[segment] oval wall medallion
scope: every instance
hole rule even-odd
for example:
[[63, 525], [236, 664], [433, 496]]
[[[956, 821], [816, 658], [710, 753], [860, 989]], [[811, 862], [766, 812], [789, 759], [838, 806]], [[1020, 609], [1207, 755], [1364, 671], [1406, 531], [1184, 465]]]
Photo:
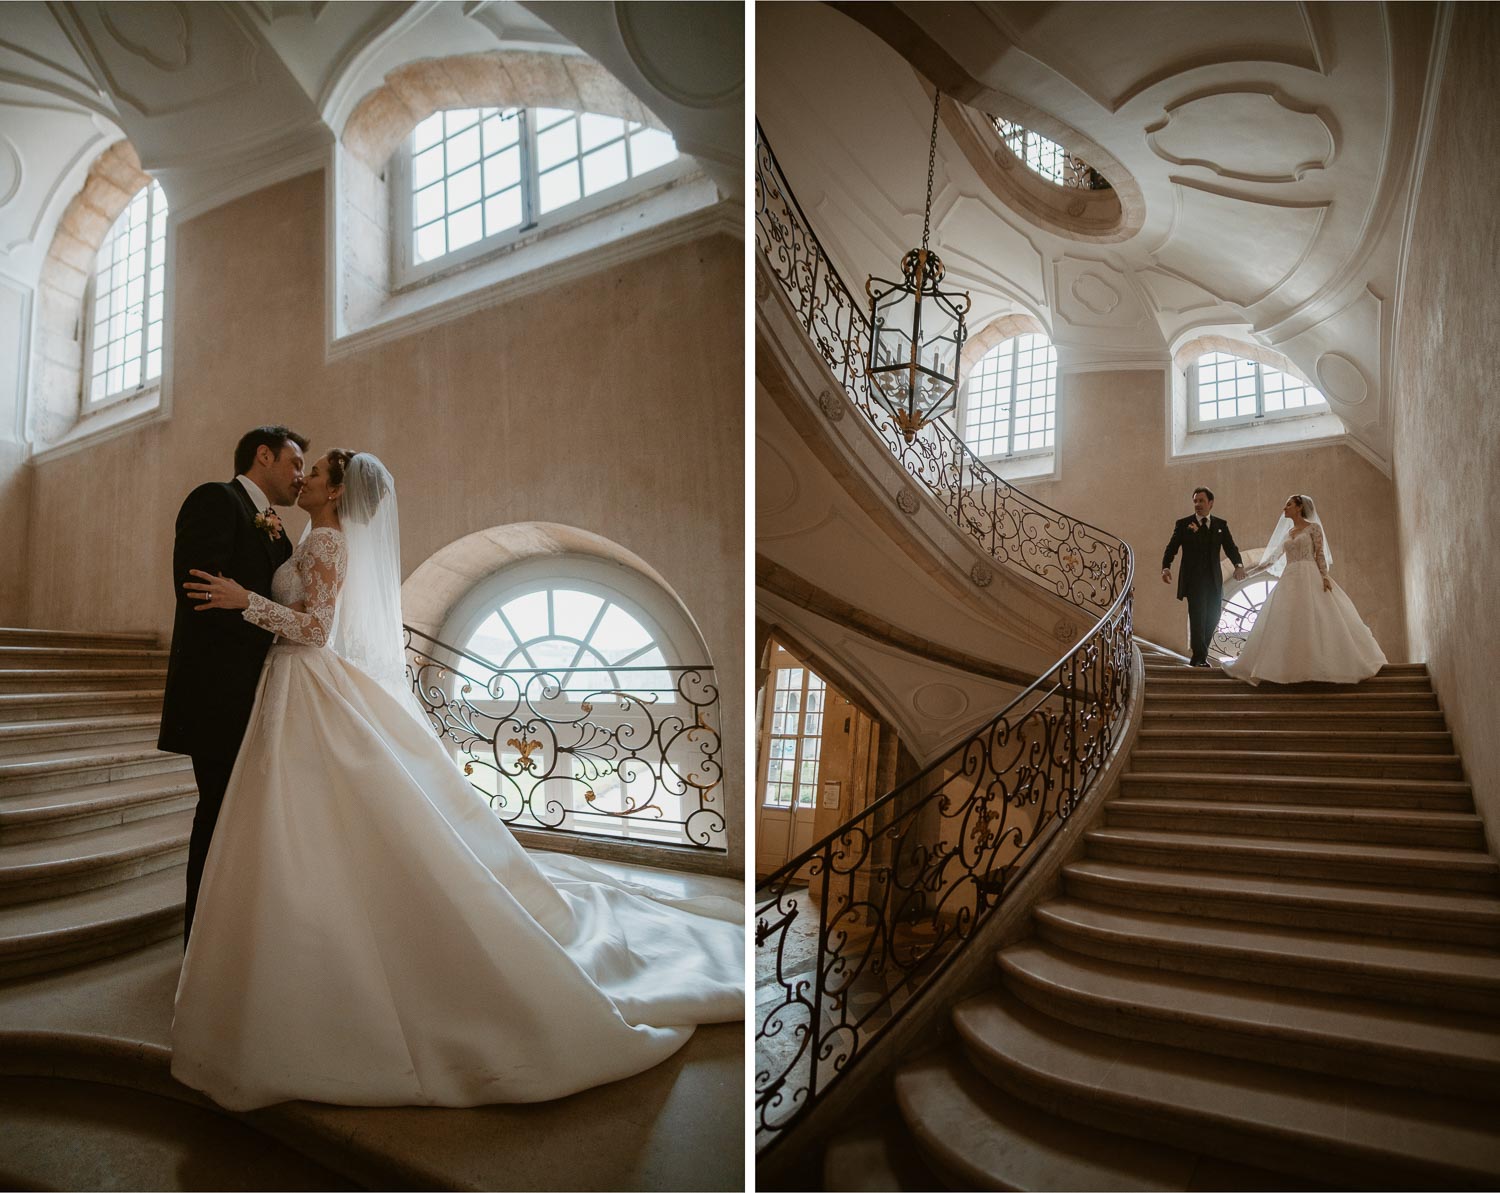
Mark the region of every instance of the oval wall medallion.
[[916, 493], [908, 486], [903, 486], [896, 494], [896, 504], [902, 511], [911, 516], [915, 516], [919, 509], [919, 503]]
[[950, 684], [935, 681], [916, 689], [912, 696], [912, 703], [917, 712], [928, 718], [940, 720], [949, 720], [963, 714], [969, 708], [969, 700], [965, 692]]
[[980, 588], [986, 588], [993, 582], [994, 572], [989, 566], [982, 562], [977, 562], [971, 567], [970, 576], [973, 582]]
[[1369, 385], [1361, 369], [1348, 356], [1335, 352], [1326, 352], [1317, 360], [1314, 370], [1325, 393], [1344, 404], [1357, 405], [1365, 401], [1369, 394]]
[[673, 5], [624, 3], [617, 0], [614, 7], [619, 33], [632, 62], [651, 86], [668, 98], [689, 108], [706, 109], [725, 106], [744, 91], [743, 61], [731, 62], [719, 47], [733, 45], [742, 33], [743, 13], [740, 5], [721, 4], [701, 5], [690, 22]]
[[819, 407], [825, 416], [832, 422], [840, 422], [845, 415], [845, 402], [826, 389], [819, 393], [817, 400]]
[[172, 73], [183, 70], [190, 62], [188, 5], [180, 2], [145, 1], [124, 5], [101, 5], [98, 9], [100, 18], [112, 39], [125, 50], [162, 71]]
[[23, 161], [19, 150], [4, 134], [0, 134], [0, 209], [13, 199], [20, 187], [23, 176]]
[[1091, 273], [1082, 273], [1071, 284], [1072, 295], [1083, 305], [1095, 315], [1105, 316], [1111, 313], [1120, 302], [1120, 293], [1098, 276]]
[[1072, 624], [1065, 619], [1061, 619], [1055, 624], [1053, 634], [1060, 642], [1069, 643], [1075, 641], [1076, 633]]

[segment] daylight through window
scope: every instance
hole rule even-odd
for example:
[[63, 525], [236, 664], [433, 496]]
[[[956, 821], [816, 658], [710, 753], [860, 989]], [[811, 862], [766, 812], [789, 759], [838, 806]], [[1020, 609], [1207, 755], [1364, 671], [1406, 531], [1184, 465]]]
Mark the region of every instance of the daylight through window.
[[963, 437], [973, 451], [983, 457], [1008, 456], [1045, 450], [1054, 446], [1057, 360], [1055, 348], [1045, 335], [1031, 334], [1011, 338], [992, 349], [978, 362], [967, 378]]
[[92, 286], [92, 318], [89, 339], [89, 379], [86, 390], [89, 403], [94, 404], [132, 392], [161, 375], [164, 310], [167, 202], [160, 184], [154, 181], [135, 195], [109, 231], [98, 252]]
[[791, 808], [793, 804], [805, 808], [815, 807], [826, 694], [826, 682], [806, 667], [781, 667], [776, 673], [763, 804], [768, 807]]
[[489, 239], [536, 227], [553, 214], [675, 162], [679, 154], [670, 135], [618, 117], [560, 109], [485, 108], [436, 112], [415, 127], [410, 144], [410, 220], [412, 265], [427, 263]]
[[1220, 352], [1211, 352], [1200, 356], [1188, 372], [1193, 394], [1192, 407], [1198, 424], [1220, 424], [1272, 417], [1297, 415], [1309, 410], [1326, 408], [1326, 401], [1318, 390], [1286, 373], [1256, 361]]

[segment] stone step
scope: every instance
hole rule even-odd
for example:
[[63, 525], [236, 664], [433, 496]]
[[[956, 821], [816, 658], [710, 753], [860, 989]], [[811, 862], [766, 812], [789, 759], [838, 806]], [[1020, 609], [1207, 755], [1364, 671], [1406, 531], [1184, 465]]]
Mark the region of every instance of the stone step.
[[1244, 803], [1222, 801], [1154, 798], [1137, 800], [1125, 797], [1109, 801], [1104, 812], [1110, 828], [1188, 832], [1313, 840], [1328, 840], [1478, 850], [1485, 849], [1483, 822], [1474, 814], [1415, 810]]
[[[1147, 660], [1144, 669], [1147, 680], [1156, 678], [1173, 679], [1188, 678], [1198, 680], [1231, 683], [1242, 683], [1215, 665], [1208, 668], [1189, 668], [1185, 663], [1177, 664]], [[1372, 679], [1411, 678], [1427, 678], [1429, 674], [1425, 663], [1392, 664], [1383, 665]]]
[[1274, 708], [1222, 710], [1177, 702], [1181, 707], [1165, 711], [1154, 702], [1145, 705], [1142, 719], [1143, 731], [1176, 730], [1193, 734], [1226, 731], [1290, 731], [1325, 732], [1331, 735], [1353, 732], [1375, 733], [1446, 732], [1445, 720], [1440, 710], [1400, 711], [1360, 710], [1322, 711], [1313, 717], [1301, 711]]
[[1314, 679], [1294, 683], [1248, 683], [1212, 669], [1195, 668], [1169, 675], [1146, 674], [1146, 694], [1151, 697], [1192, 695], [1233, 696], [1249, 692], [1263, 692], [1276, 696], [1367, 696], [1422, 695], [1433, 691], [1433, 683], [1425, 671], [1418, 675], [1379, 675], [1354, 683], [1320, 683]]
[[1323, 691], [1292, 692], [1280, 691], [1273, 685], [1236, 685], [1226, 689], [1215, 685], [1211, 691], [1200, 692], [1175, 689], [1164, 691], [1153, 687], [1147, 694], [1148, 704], [1158, 713], [1179, 711], [1202, 712], [1235, 712], [1249, 710], [1296, 712], [1305, 717], [1340, 711], [1359, 711], [1416, 712], [1437, 710], [1439, 706], [1435, 693], [1366, 691], [1356, 687], [1330, 687]]
[[0, 759], [58, 749], [70, 749], [83, 747], [153, 743], [158, 739], [160, 716], [147, 714], [26, 721], [0, 725]]
[[1306, 777], [1334, 776], [1397, 779], [1436, 779], [1463, 780], [1461, 760], [1455, 755], [1359, 754], [1312, 753], [1285, 751], [1240, 751], [1162, 750], [1137, 747], [1130, 757], [1130, 773], [1177, 773], [1198, 768], [1221, 772], [1277, 774]]
[[1494, 1018], [1373, 1002], [1362, 998], [1285, 990], [1268, 1000], [1263, 989], [1232, 981], [1149, 969], [1093, 958], [1030, 940], [1003, 950], [997, 958], [1008, 990], [1038, 1012], [1095, 1032], [1404, 1088], [1415, 1087], [1443, 1096], [1500, 1100], [1500, 1025]]
[[190, 769], [80, 788], [43, 791], [0, 799], [0, 845], [74, 834], [194, 808], [198, 792]]
[[1441, 942], [1388, 939], [1290, 926], [1265, 925], [1147, 912], [1061, 899], [1037, 907], [1034, 924], [1041, 939], [1062, 949], [1117, 962], [1261, 985], [1260, 996], [1272, 1003], [1277, 995], [1264, 987], [1287, 987], [1493, 1016], [1500, 1012], [1500, 952]]
[[1276, 1066], [1099, 1034], [1040, 1014], [1006, 991], [998, 989], [959, 1005], [953, 1017], [970, 1061], [1005, 1092], [1086, 1127], [1077, 1136], [1109, 1129], [1176, 1148], [1192, 1149], [1343, 1188], [1486, 1188], [1500, 1179], [1500, 1120], [1491, 1104], [1394, 1089], [1357, 1080], [1283, 1069]]
[[84, 890], [40, 901], [0, 907], [0, 981], [49, 972], [123, 953], [182, 934], [185, 896], [185, 865], [173, 865], [100, 888]]
[[165, 668], [169, 651], [145, 647], [127, 648], [20, 646], [0, 644], [0, 671], [36, 669], [80, 669]]
[[40, 791], [69, 790], [156, 774], [191, 771], [191, 761], [187, 756], [155, 750], [154, 744], [143, 746], [102, 746], [56, 751], [45, 756], [17, 755], [0, 759], [0, 798]]
[[904, 1123], [893, 1107], [872, 1116], [861, 1116], [860, 1120], [831, 1139], [824, 1151], [821, 1188], [828, 1193], [901, 1193], [940, 1189], [944, 1185], [923, 1159]]
[[0, 846], [0, 906], [30, 902], [109, 885], [132, 877], [181, 864], [185, 859], [193, 813], [187, 810], [76, 834]]
[[1090, 859], [1201, 870], [1270, 875], [1363, 883], [1375, 882], [1425, 888], [1461, 889], [1492, 892], [1500, 889], [1500, 865], [1484, 851], [1368, 844], [1337, 841], [1310, 841], [1241, 835], [1104, 828], [1085, 833]]
[[0, 693], [0, 724], [13, 725], [25, 722], [55, 720], [60, 718], [150, 714], [160, 717], [164, 690], [160, 685], [145, 684], [130, 690], [58, 692], [50, 693]]
[[1254, 727], [1219, 728], [1196, 725], [1189, 719], [1173, 727], [1158, 727], [1157, 723], [1145, 722], [1138, 736], [1138, 748], [1154, 751], [1250, 751], [1258, 754], [1282, 752], [1345, 755], [1393, 754], [1440, 755], [1453, 753], [1451, 734], [1441, 730], [1416, 730], [1392, 728], [1381, 730], [1360, 730], [1343, 727], [1322, 727], [1321, 717], [1317, 729], [1274, 729]]
[[1207, 774], [1189, 773], [1123, 774], [1120, 793], [1131, 798], [1162, 798], [1264, 803], [1279, 803], [1427, 809], [1438, 811], [1472, 812], [1474, 808], [1470, 786], [1466, 782], [1302, 777], [1247, 774]]
[[1063, 866], [1063, 888], [1068, 898], [1135, 910], [1398, 938], [1439, 941], [1500, 950], [1500, 897], [1485, 892], [1420, 890], [1375, 884], [1359, 884], [1241, 874], [1223, 874], [1084, 859]]
[[[1093, 1190], [1284, 1189], [1290, 1187], [1278, 1174], [1225, 1162], [1105, 1130], [1081, 1130], [1058, 1115], [1008, 1095], [977, 1071], [956, 1048], [903, 1065], [894, 1082], [898, 1106], [911, 1134], [888, 1135], [885, 1145], [867, 1135], [866, 1155], [879, 1149], [892, 1157], [886, 1183], [826, 1184], [825, 1188]], [[915, 1149], [945, 1183], [888, 1183], [899, 1171], [897, 1165]], [[834, 1172], [831, 1153], [825, 1171]]]
[[0, 646], [52, 646], [94, 648], [154, 648], [160, 643], [156, 634], [145, 632], [107, 632], [54, 630], [10, 627], [0, 627]]
[[87, 691], [123, 691], [161, 685], [165, 680], [165, 669], [126, 669], [22, 669], [0, 670], [0, 692], [30, 695], [47, 695], [64, 692]]

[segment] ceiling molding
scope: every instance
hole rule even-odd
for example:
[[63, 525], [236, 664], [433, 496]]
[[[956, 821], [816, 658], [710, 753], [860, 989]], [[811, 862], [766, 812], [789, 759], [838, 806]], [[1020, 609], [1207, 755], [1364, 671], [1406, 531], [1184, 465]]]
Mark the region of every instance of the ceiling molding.
[[[1166, 106], [1163, 119], [1145, 128], [1146, 140], [1153, 153], [1172, 165], [1204, 168], [1221, 177], [1255, 183], [1295, 183], [1312, 171], [1329, 169], [1336, 157], [1339, 145], [1335, 122], [1327, 108], [1294, 100], [1274, 85], [1222, 86], [1193, 93]], [[1250, 139], [1235, 135], [1238, 128], [1256, 127], [1274, 152], [1284, 152], [1303, 132], [1326, 143], [1326, 148], [1307, 144], [1298, 148], [1311, 155], [1273, 170], [1234, 169], [1224, 161], [1216, 161], [1206, 155], [1192, 157], [1192, 149], [1206, 149], [1208, 144], [1217, 145], [1220, 158], [1255, 145]], [[1265, 100], [1272, 110], [1263, 114], [1233, 111], [1234, 107], [1246, 108], [1251, 105], [1225, 103], [1240, 98]], [[1162, 142], [1174, 133], [1180, 138], [1198, 136], [1204, 144], [1180, 147], [1184, 153], [1174, 153]], [[1190, 127], [1196, 118], [1207, 125], [1200, 130]], [[1266, 128], [1271, 121], [1280, 119], [1280, 128]], [[1317, 133], [1304, 122], [1311, 121]], [[1288, 121], [1287, 116], [1304, 119]]]

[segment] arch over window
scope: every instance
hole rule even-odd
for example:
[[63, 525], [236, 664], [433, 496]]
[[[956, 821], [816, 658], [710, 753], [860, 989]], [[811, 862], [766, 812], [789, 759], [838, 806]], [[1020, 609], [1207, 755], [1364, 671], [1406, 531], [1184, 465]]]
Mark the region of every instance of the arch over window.
[[405, 273], [472, 247], [498, 243], [540, 226], [585, 213], [587, 207], [615, 201], [658, 180], [656, 172], [678, 159], [676, 144], [668, 133], [622, 117], [560, 108], [486, 107], [436, 111], [415, 126], [400, 158], [396, 184]]
[[1198, 355], [1187, 369], [1190, 427], [1217, 427], [1326, 411], [1328, 403], [1317, 389], [1286, 372], [1262, 361], [1215, 350]]
[[159, 182], [153, 181], [135, 194], [109, 230], [99, 248], [86, 302], [88, 310], [84, 392], [86, 406], [96, 406], [128, 396], [157, 380], [161, 376], [165, 297], [167, 200]]
[[1050, 450], [1055, 446], [1057, 353], [1049, 338], [1036, 332], [1007, 338], [984, 354], [969, 373], [965, 386], [962, 415], [963, 437], [973, 451], [983, 457], [1012, 457]]
[[999, 117], [991, 117], [993, 127], [1003, 143], [1029, 170], [1057, 186], [1077, 190], [1110, 190], [1112, 185], [1096, 169], [1055, 142], [1015, 122]]

